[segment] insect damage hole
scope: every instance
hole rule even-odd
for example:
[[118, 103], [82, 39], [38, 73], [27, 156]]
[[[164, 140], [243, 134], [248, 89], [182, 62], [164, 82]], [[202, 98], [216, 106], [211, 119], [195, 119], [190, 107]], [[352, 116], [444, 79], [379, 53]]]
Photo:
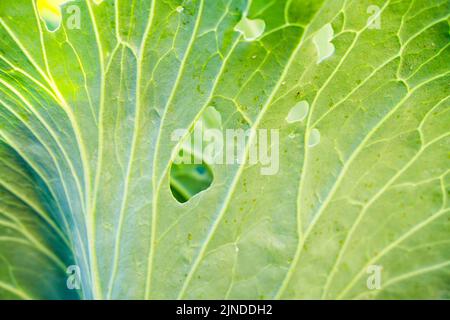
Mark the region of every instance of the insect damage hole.
[[204, 162], [198, 164], [194, 163], [197, 162], [194, 156], [187, 154], [187, 151], [181, 149], [179, 156], [183, 158], [189, 157], [192, 159], [192, 163], [172, 163], [170, 171], [170, 189], [172, 194], [177, 201], [181, 203], [187, 203], [191, 198], [210, 187], [214, 178], [211, 168]]
[[222, 125], [222, 117], [215, 107], [209, 106], [203, 112], [200, 118], [195, 125], [192, 133], [184, 129], [175, 130], [172, 135], [171, 140], [177, 142], [180, 147], [171, 166], [170, 175], [170, 187], [172, 194], [177, 201], [181, 203], [185, 203], [193, 197], [203, 191], [207, 190], [212, 184], [214, 177], [213, 172], [210, 165], [214, 163], [216, 158], [220, 156], [221, 151], [218, 151], [212, 138], [217, 137], [217, 132], [220, 136]]
[[300, 122], [304, 120], [308, 114], [309, 109], [309, 105], [307, 101], [303, 100], [298, 103], [293, 107], [291, 109], [288, 115], [285, 120], [290, 124], [296, 122]]
[[328, 23], [317, 32], [313, 39], [313, 41], [316, 47], [318, 57], [317, 64], [320, 64], [324, 60], [330, 57], [334, 54], [335, 50], [335, 46], [333, 45], [332, 41], [334, 37], [334, 31], [332, 26]]
[[[46, 28], [49, 32], [56, 32], [60, 28], [62, 21], [62, 16], [61, 7], [66, 4], [71, 2], [74, 0], [37, 0], [37, 9], [40, 17], [45, 24]], [[77, 5], [73, 5], [66, 8], [67, 12], [70, 16], [68, 22], [68, 29], [80, 29], [80, 9]]]
[[257, 39], [264, 33], [266, 25], [264, 20], [258, 19], [253, 20], [246, 18], [248, 17], [243, 16], [240, 22], [236, 25], [234, 29], [242, 34], [245, 40], [248, 41], [253, 41]]
[[320, 143], [321, 138], [321, 134], [319, 130], [315, 128], [311, 130], [311, 131], [308, 138], [308, 147], [311, 148], [315, 147], [316, 146]]

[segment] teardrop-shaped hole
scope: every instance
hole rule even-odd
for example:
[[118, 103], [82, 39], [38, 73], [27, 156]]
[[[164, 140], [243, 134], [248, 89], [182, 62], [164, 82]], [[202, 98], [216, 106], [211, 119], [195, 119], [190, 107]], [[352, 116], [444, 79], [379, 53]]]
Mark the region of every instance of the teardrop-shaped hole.
[[193, 156], [181, 154], [187, 151], [180, 150], [180, 158], [189, 159], [189, 158], [193, 161], [185, 161], [185, 163], [172, 163], [170, 174], [170, 189], [172, 194], [177, 201], [181, 203], [186, 203], [193, 197], [210, 187], [214, 179], [213, 172], [210, 166], [204, 162], [198, 163]]

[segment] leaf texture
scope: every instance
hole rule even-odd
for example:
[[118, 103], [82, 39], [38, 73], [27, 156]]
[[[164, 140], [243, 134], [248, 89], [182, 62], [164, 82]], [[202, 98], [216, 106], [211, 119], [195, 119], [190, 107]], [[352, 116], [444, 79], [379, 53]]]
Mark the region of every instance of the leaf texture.
[[[1, 0], [0, 13], [0, 297], [32, 299], [320, 299], [381, 299], [450, 298], [450, 177], [449, 24], [450, 4], [448, 0], [141, 0], [77, 0], [61, 3], [59, 29], [49, 32], [37, 0]], [[209, 106], [219, 111], [225, 129], [275, 129], [280, 131], [279, 173], [261, 176], [261, 165], [241, 164], [211, 166], [214, 178], [210, 187], [181, 205], [172, 195], [170, 187], [170, 169], [179, 146], [170, 136], [175, 129], [192, 130]], [[246, 39], [235, 27], [244, 18], [263, 20], [264, 32], [256, 39]], [[80, 266], [82, 291], [68, 290], [66, 268], [71, 265]], [[368, 266], [382, 265], [382, 287], [378, 290], [367, 289]], [[291, 109], [303, 101], [309, 106], [300, 121], [286, 121]], [[379, 7], [380, 29], [372, 28], [368, 6]], [[321, 57], [316, 42], [326, 27], [327, 56]], [[67, 25], [74, 5], [79, 8], [80, 29]]]

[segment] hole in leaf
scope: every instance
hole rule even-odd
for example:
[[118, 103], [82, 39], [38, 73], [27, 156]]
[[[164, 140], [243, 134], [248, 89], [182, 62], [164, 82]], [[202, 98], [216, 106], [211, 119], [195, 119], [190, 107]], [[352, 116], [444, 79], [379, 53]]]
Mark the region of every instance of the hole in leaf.
[[333, 40], [334, 36], [334, 31], [330, 23], [328, 23], [317, 32], [313, 39], [315, 45], [317, 50], [318, 58], [317, 64], [321, 63], [324, 60], [332, 56], [335, 51], [335, 47], [331, 41]]
[[309, 109], [309, 105], [307, 101], [301, 101], [295, 105], [290, 111], [287, 117], [286, 116], [286, 121], [289, 123], [299, 122], [303, 121], [306, 117], [308, 113]]
[[[193, 156], [191, 164], [177, 164], [173, 163], [170, 172], [170, 187], [172, 194], [178, 202], [182, 203], [186, 202], [199, 193], [209, 188], [213, 181], [213, 173], [210, 167], [205, 163], [196, 164]], [[183, 157], [182, 153], [180, 156]]]
[[37, 9], [41, 18], [44, 22], [48, 31], [53, 32], [57, 31], [61, 24], [62, 19], [61, 6], [66, 3], [73, 0], [37, 0]]
[[310, 134], [309, 136], [308, 143], [308, 147], [312, 148], [313, 147], [317, 146], [320, 142], [321, 139], [321, 135], [319, 130], [314, 128], [315, 129], [312, 129]]
[[59, 4], [60, 1], [54, 0], [37, 0], [37, 9], [41, 18], [45, 23], [48, 30], [52, 32], [57, 30], [59, 27], [62, 19]]
[[219, 156], [221, 151], [217, 153], [215, 148], [214, 139], [210, 134], [221, 134], [222, 122], [222, 117], [215, 107], [209, 106], [203, 112], [200, 118], [194, 126], [193, 132], [189, 133], [185, 139], [178, 136], [179, 141], [179, 150], [177, 155], [172, 164], [170, 172], [170, 186], [172, 194], [176, 200], [183, 204], [199, 193], [209, 188], [213, 181], [213, 173], [211, 169], [210, 164], [214, 163], [215, 158]]
[[248, 41], [252, 41], [258, 39], [264, 32], [266, 25], [264, 21], [265, 20], [257, 19], [253, 20], [249, 19], [244, 16], [239, 23], [235, 26], [235, 30], [243, 34], [245, 40]]

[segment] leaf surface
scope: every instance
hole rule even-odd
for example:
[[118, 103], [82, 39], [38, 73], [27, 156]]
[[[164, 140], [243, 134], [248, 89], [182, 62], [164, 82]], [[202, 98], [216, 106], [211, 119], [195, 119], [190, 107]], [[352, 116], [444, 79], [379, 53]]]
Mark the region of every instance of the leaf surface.
[[[35, 0], [0, 1], [0, 298], [195, 299], [403, 298], [450, 298], [450, 194], [449, 0], [189, 0], [122, 0], [51, 2], [52, 19], [60, 18], [58, 30], [50, 31], [40, 2]], [[220, 114], [221, 129], [279, 130], [279, 171], [273, 175], [261, 175], [261, 165], [247, 161], [252, 135], [239, 163], [210, 165], [212, 184], [182, 204], [171, 192], [171, 168], [181, 145], [170, 137], [176, 129], [194, 131], [197, 124], [211, 107]], [[81, 292], [66, 288], [66, 267], [75, 264], [81, 268]], [[371, 266], [382, 266], [381, 289], [371, 290], [367, 283]], [[379, 8], [378, 16], [371, 16], [370, 5]], [[380, 18], [380, 28], [373, 27], [375, 18]], [[80, 28], [67, 20], [79, 19]]]

